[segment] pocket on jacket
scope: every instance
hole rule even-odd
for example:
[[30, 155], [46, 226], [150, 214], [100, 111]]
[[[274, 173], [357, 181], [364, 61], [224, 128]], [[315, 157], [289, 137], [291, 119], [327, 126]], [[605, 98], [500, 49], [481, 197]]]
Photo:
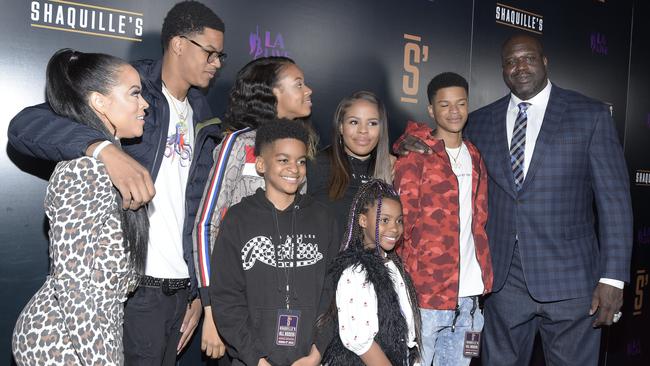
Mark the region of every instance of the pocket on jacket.
[[565, 239], [570, 240], [595, 235], [595, 228], [593, 224], [579, 224], [577, 225], [573, 225], [565, 227], [564, 235]]
[[276, 315], [277, 311], [276, 309], [255, 309], [253, 317], [253, 322], [254, 332], [259, 338], [260, 344], [264, 347], [264, 351], [270, 353], [271, 349], [270, 347], [272, 343], [270, 343], [270, 339], [273, 335], [273, 332], [275, 327], [275, 323], [274, 319]]

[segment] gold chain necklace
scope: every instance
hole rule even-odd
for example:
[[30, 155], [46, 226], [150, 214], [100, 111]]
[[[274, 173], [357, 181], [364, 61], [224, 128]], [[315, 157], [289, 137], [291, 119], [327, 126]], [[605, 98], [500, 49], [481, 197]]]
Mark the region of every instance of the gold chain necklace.
[[455, 157], [449, 152], [450, 148], [445, 148], [446, 151], [449, 157], [451, 158], [452, 162], [452, 167], [458, 169], [462, 168], [462, 166], [459, 161], [458, 163], [459, 156], [461, 152], [464, 145], [461, 141], [461, 144]]
[[185, 107], [183, 111], [181, 113], [176, 105], [176, 99], [171, 94], [164, 84], [163, 85], [163, 92], [167, 94], [167, 95], [171, 101], [172, 106], [179, 119], [179, 123], [185, 126], [185, 125], [187, 114], [189, 107], [187, 104], [187, 98], [186, 96], [185, 101], [181, 102], [184, 107]]

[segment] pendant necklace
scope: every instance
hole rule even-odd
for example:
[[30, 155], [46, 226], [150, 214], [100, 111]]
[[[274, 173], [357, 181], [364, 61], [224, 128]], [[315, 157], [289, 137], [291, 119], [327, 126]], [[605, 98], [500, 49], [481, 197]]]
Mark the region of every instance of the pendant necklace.
[[184, 101], [180, 102], [180, 107], [177, 107], [176, 99], [165, 86], [163, 81], [162, 90], [163, 92], [170, 101], [172, 107], [178, 118], [178, 120], [174, 127], [175, 131], [168, 136], [165, 151], [165, 157], [172, 157], [171, 161], [173, 162], [174, 160], [173, 156], [179, 156], [180, 167], [186, 167], [191, 164], [192, 156], [192, 151], [191, 142], [189, 141], [187, 119], [190, 107], [187, 95]]
[[185, 134], [187, 131], [187, 126], [186, 121], [188, 109], [189, 109], [187, 96], [181, 104], [180, 109], [176, 104], [176, 99], [169, 91], [163, 83], [163, 91], [169, 98], [171, 102], [173, 108], [178, 117], [179, 120], [177, 124], [177, 128], [181, 133]]
[[464, 145], [462, 142], [459, 148], [458, 147], [458, 152], [457, 152], [454, 157], [450, 152], [451, 148], [445, 148], [446, 151], [451, 160], [452, 168], [454, 170], [459, 170], [462, 168], [462, 164], [459, 160], [459, 156], [461, 152]]

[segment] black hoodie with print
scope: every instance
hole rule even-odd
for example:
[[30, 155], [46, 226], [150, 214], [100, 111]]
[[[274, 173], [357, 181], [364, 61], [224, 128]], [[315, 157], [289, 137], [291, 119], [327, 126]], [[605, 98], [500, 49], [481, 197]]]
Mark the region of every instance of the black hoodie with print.
[[[259, 188], [254, 195], [247, 197], [229, 209], [224, 219], [211, 256], [211, 283], [209, 291], [214, 319], [219, 332], [228, 345], [228, 351], [233, 358], [233, 365], [256, 366], [260, 358], [265, 358], [273, 365], [288, 365], [309, 353], [314, 343], [322, 354], [330, 340], [326, 335], [316, 334], [315, 325], [318, 316], [326, 312], [334, 293], [333, 287], [324, 288], [327, 265], [338, 253], [340, 239], [337, 226], [325, 206], [309, 197], [297, 194], [293, 203], [283, 211], [277, 210], [265, 196], [265, 191]], [[285, 309], [288, 295], [290, 309], [300, 311], [296, 346], [276, 346], [278, 310]]]

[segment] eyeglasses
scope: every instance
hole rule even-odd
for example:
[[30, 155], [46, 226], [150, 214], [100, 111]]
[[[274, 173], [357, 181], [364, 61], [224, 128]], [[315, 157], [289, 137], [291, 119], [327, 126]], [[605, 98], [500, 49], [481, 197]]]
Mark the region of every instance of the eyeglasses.
[[185, 39], [200, 48], [205, 52], [208, 54], [207, 59], [207, 63], [213, 63], [218, 58], [221, 63], [223, 63], [227, 57], [227, 53], [223, 52], [216, 51], [212, 51], [205, 48], [205, 47], [198, 43], [193, 40], [181, 35], [180, 37]]

